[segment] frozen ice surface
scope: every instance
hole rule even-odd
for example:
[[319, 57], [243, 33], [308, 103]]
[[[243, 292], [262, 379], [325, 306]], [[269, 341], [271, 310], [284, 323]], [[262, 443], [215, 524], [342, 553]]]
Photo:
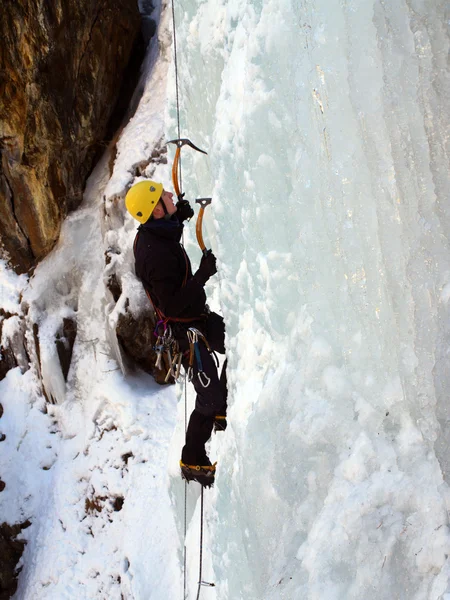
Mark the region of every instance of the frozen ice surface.
[[209, 170], [196, 156], [184, 186], [214, 196], [207, 236], [219, 258], [220, 301], [227, 323], [230, 384], [229, 430], [217, 447], [218, 477], [209, 514], [217, 597], [250, 600], [308, 598], [322, 600], [374, 598], [438, 599], [448, 588], [448, 444], [449, 248], [448, 97], [449, 10], [444, 2], [267, 1], [183, 2], [178, 32], [183, 131], [209, 150]]
[[[204, 237], [218, 257], [219, 274], [207, 287], [213, 305], [223, 312], [227, 326], [229, 401], [229, 429], [211, 440], [210, 456], [219, 463], [215, 488], [206, 492], [203, 578], [216, 584], [201, 591], [208, 600], [442, 600], [450, 596], [449, 471], [450, 210], [449, 205], [449, 7], [444, 1], [260, 0], [182, 0], [176, 7], [181, 134], [209, 152], [207, 156], [183, 150], [183, 184], [188, 198], [213, 195], [213, 204], [206, 211]], [[82, 207], [67, 219], [59, 246], [38, 268], [29, 284], [0, 269], [2, 307], [40, 324], [44, 381], [57, 403], [42, 414], [35, 372], [14, 369], [0, 385], [5, 412], [0, 425], [7, 436], [2, 445], [2, 474], [8, 486], [0, 496], [0, 510], [10, 522], [32, 515], [17, 599], [156, 600], [183, 597], [184, 489], [177, 466], [184, 435], [184, 389], [158, 389], [145, 374], [123, 374], [113, 338], [115, 322], [128, 296], [132, 313], [141, 311], [146, 298], [133, 273], [132, 246], [136, 225], [123, 208], [126, 187], [141, 177], [155, 177], [170, 186], [169, 165], [148, 159], [161, 140], [177, 137], [174, 66], [170, 56], [170, 7], [163, 3], [158, 47], [150, 45], [141, 82], [142, 100], [120, 138], [110, 179], [105, 158], [91, 177]], [[187, 491], [186, 516], [187, 599], [196, 598], [198, 577], [199, 489], [191, 483]], [[78, 333], [67, 384], [62, 379], [52, 340], [63, 317], [77, 318]], [[114, 307], [103, 284], [114, 268], [124, 295]], [[184, 242], [195, 266], [200, 257], [190, 223]], [[5, 335], [14, 336], [15, 321], [7, 325]], [[191, 389], [187, 394], [188, 414], [194, 403]], [[103, 253], [109, 249], [112, 262], [105, 267]]]

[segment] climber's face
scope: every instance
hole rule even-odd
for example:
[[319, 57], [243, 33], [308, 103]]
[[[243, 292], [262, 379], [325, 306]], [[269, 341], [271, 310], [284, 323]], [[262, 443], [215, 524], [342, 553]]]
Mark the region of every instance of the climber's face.
[[165, 212], [162, 203], [165, 205], [168, 215], [173, 215], [177, 210], [173, 200], [173, 193], [168, 192], [163, 190], [160, 200], [154, 210], [153, 213], [155, 219], [163, 218], [165, 216]]

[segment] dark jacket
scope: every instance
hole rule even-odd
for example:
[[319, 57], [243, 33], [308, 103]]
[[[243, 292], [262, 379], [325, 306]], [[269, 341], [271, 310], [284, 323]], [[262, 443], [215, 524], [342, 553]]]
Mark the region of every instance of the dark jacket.
[[165, 317], [184, 318], [200, 317], [205, 311], [206, 297], [203, 284], [192, 272], [190, 261], [180, 242], [183, 226], [175, 216], [169, 220], [159, 219], [149, 221], [139, 227], [134, 246], [136, 275], [142, 282], [152, 301]]

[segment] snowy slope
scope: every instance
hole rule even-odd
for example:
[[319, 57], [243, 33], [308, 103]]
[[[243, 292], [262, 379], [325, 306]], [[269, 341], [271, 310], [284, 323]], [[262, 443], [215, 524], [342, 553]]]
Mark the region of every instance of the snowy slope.
[[[110, 177], [111, 154], [108, 150], [90, 178], [81, 207], [66, 219], [57, 247], [37, 268], [32, 278], [16, 277], [2, 267], [0, 285], [2, 309], [25, 316], [31, 337], [33, 322], [39, 327], [41, 373], [37, 367], [37, 356], [31, 369], [22, 375], [19, 368], [12, 370], [0, 384], [0, 398], [4, 410], [0, 428], [7, 438], [2, 442], [1, 474], [7, 488], [0, 494], [0, 518], [9, 523], [22, 522], [29, 517], [32, 525], [21, 534], [27, 543], [21, 562], [22, 570], [15, 598], [27, 600], [100, 599], [142, 598], [155, 599], [176, 597], [182, 587], [179, 559], [179, 544], [168, 491], [168, 450], [176, 419], [175, 389], [159, 387], [150, 376], [138, 371], [123, 376], [113, 331], [124, 302], [116, 306], [106, 286], [109, 272], [105, 262], [105, 251], [112, 249], [127, 258], [123, 271], [123, 288], [130, 297], [130, 310], [139, 312], [148, 302], [132, 270], [131, 249], [135, 224], [129, 219], [125, 229], [104, 216], [109, 207], [111, 216], [117, 204], [105, 191], [108, 184], [114, 184]], [[162, 44], [152, 43], [144, 69], [144, 90], [149, 72], [162, 91], [149, 105], [144, 91], [143, 104], [130, 128], [139, 120], [155, 135], [153, 124], [164, 121], [165, 81], [168, 62], [167, 25], [162, 25]], [[77, 334], [66, 385], [58, 360], [55, 337], [65, 317], [77, 321]], [[128, 173], [127, 185], [132, 179], [134, 155], [128, 147], [116, 160], [119, 171]], [[46, 404], [40, 390], [40, 376], [47, 394], [56, 404]], [[157, 138], [150, 137], [144, 144], [147, 159]], [[3, 336], [14, 334], [4, 327]], [[123, 222], [123, 201], [119, 207]], [[159, 55], [158, 69], [153, 68]]]
[[[12, 523], [31, 516], [32, 526], [23, 533], [28, 542], [23, 558], [24, 565], [16, 598], [36, 599], [93, 598], [160, 598], [173, 588], [179, 589], [176, 534], [167, 489], [167, 450], [175, 421], [175, 404], [173, 394], [163, 393], [150, 376], [131, 374], [124, 379], [107, 340], [105, 286], [103, 280], [104, 259], [101, 251], [102, 189], [108, 172], [103, 161], [91, 177], [83, 205], [66, 220], [57, 249], [40, 265], [24, 292], [24, 301], [30, 304], [29, 319], [40, 324], [42, 373], [47, 392], [53, 391], [58, 404], [47, 406], [47, 415], [41, 414], [42, 402], [36, 399], [37, 387], [31, 370], [21, 377], [17, 367], [0, 385], [3, 408], [2, 431], [7, 435], [2, 447], [11, 455], [1, 471], [7, 486], [1, 497], [2, 518]], [[62, 378], [55, 351], [53, 324], [70, 310], [73, 301], [78, 325], [78, 332], [67, 387]]]
[[[448, 136], [449, 73], [447, 63], [450, 15], [444, 1], [250, 0], [183, 0], [176, 8], [182, 134], [209, 152], [207, 157], [183, 149], [183, 184], [188, 197], [213, 195], [205, 220], [205, 240], [218, 256], [219, 274], [207, 289], [214, 306], [226, 316], [229, 369], [229, 428], [211, 441], [210, 454], [219, 463], [215, 488], [205, 492], [204, 580], [216, 583], [200, 593], [207, 600], [444, 600], [449, 598], [448, 464], [449, 310], [450, 286]], [[147, 375], [124, 370], [113, 333], [126, 298], [137, 315], [147, 302], [131, 266], [135, 223], [124, 211], [123, 198], [129, 184], [147, 175], [170, 185], [170, 166], [149, 157], [163, 155], [163, 142], [177, 136], [169, 8], [163, 3], [158, 45], [151, 44], [144, 68], [139, 108], [119, 139], [112, 175], [107, 153], [90, 179], [82, 207], [67, 219], [57, 248], [38, 268], [30, 282], [1, 271], [2, 304], [40, 324], [42, 377], [57, 402], [43, 415], [36, 370], [10, 372], [0, 386], [3, 407], [2, 477], [8, 485], [0, 495], [0, 512], [9, 523], [31, 517], [17, 597], [21, 600], [102, 599], [156, 600], [183, 597], [184, 491], [177, 464], [184, 433], [184, 387], [159, 388]], [[199, 489], [189, 485], [186, 508], [187, 598], [196, 598], [198, 577]], [[67, 385], [58, 365], [53, 336], [63, 317], [77, 318], [78, 333]], [[113, 268], [124, 292], [116, 306], [104, 284]], [[184, 241], [194, 263], [199, 260], [191, 223]], [[187, 396], [188, 413], [194, 404], [190, 389]], [[104, 251], [114, 257], [105, 268]]]

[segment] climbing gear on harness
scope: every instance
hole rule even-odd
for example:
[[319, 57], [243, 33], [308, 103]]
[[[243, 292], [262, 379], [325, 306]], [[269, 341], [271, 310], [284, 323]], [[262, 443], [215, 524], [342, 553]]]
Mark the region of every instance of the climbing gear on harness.
[[205, 244], [203, 240], [202, 227], [203, 217], [205, 209], [212, 202], [212, 198], [198, 198], [195, 202], [201, 206], [197, 220], [196, 225], [196, 235], [198, 244], [204, 256], [211, 252], [206, 249]]
[[[155, 328], [154, 333], [157, 339], [153, 349], [157, 355], [155, 366], [158, 370], [163, 368], [163, 357], [166, 356], [168, 365], [165, 381], [166, 384], [172, 376], [176, 383], [179, 379], [183, 357], [183, 353], [179, 350], [179, 344], [177, 340], [174, 336], [171, 327], [166, 320], [159, 320]], [[220, 364], [215, 353], [211, 348], [206, 338], [201, 331], [194, 327], [189, 327], [186, 333], [188, 338], [189, 346], [189, 364], [187, 373], [188, 381], [192, 381], [194, 374], [194, 364], [197, 363], [197, 376], [202, 386], [206, 389], [210, 384], [211, 380], [203, 369], [200, 351], [198, 345], [200, 340], [204, 343], [209, 353], [213, 355], [217, 368]]]
[[217, 356], [212, 350], [206, 338], [201, 331], [194, 327], [190, 327], [187, 332], [187, 335], [189, 343], [189, 357], [188, 380], [192, 381], [194, 374], [194, 357], [197, 362], [197, 376], [202, 386], [206, 389], [210, 384], [211, 380], [203, 370], [200, 352], [198, 345], [200, 339], [203, 341], [209, 353], [213, 355], [218, 368], [219, 362]]
[[[179, 350], [179, 346], [177, 340], [173, 337], [171, 327], [162, 321], [159, 321], [156, 326], [154, 334], [157, 338], [157, 341], [153, 348], [156, 353], [157, 357], [155, 364], [156, 369], [162, 369], [162, 365], [163, 355], [166, 354], [168, 365], [166, 376], [164, 380], [167, 384], [171, 376], [176, 382], [178, 379], [180, 374], [182, 358], [182, 354]], [[163, 327], [163, 331], [161, 333], [161, 327]]]
[[[179, 169], [181, 148], [185, 145], [188, 145], [195, 150], [204, 154], [208, 153], [202, 150], [192, 143], [189, 139], [185, 138], [181, 138], [168, 141], [167, 144], [173, 143], [176, 144], [177, 148], [174, 159], [172, 169], [172, 180], [175, 192], [178, 198], [182, 194], [181, 186], [181, 164]], [[180, 172], [180, 184], [179, 181], [179, 170]]]
[[154, 209], [160, 200], [163, 190], [163, 184], [149, 180], [145, 180], [137, 183], [130, 188], [126, 195], [125, 202], [126, 207], [131, 216], [143, 224], [149, 219]]
[[187, 336], [189, 341], [189, 357], [188, 380], [192, 382], [193, 376], [194, 357], [196, 359], [197, 363], [198, 378], [201, 384], [204, 388], [208, 387], [210, 383], [210, 379], [203, 370], [200, 353], [198, 346], [198, 338], [200, 332], [195, 328], [189, 328], [187, 332]]
[[199, 483], [205, 487], [211, 487], [214, 483], [216, 467], [217, 462], [212, 465], [190, 465], [183, 463], [180, 459], [180, 465], [182, 478], [188, 482], [195, 481]]

